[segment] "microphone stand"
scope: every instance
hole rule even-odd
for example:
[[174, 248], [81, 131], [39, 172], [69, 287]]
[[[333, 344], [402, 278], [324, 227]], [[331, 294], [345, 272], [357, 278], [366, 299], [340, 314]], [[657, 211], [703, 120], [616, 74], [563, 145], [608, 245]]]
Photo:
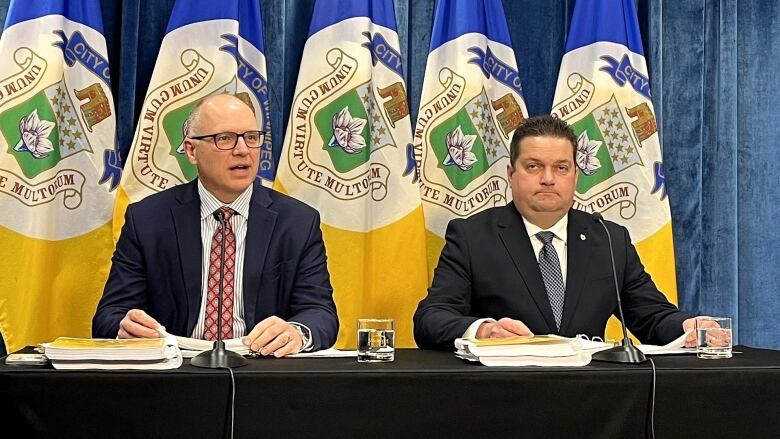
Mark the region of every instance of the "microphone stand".
[[598, 361], [621, 363], [642, 363], [647, 361], [645, 355], [636, 347], [628, 336], [623, 312], [619, 286], [616, 273], [613, 248], [610, 234], [603, 220], [602, 215], [598, 212], [593, 212], [592, 217], [593, 221], [601, 224], [607, 235], [612, 267], [612, 271], [620, 318], [623, 338], [620, 346], [616, 346], [612, 348], [594, 353], [592, 359]]
[[229, 368], [245, 366], [248, 362], [244, 357], [232, 351], [227, 350], [222, 339], [222, 312], [224, 288], [225, 244], [225, 222], [224, 213], [221, 209], [214, 212], [214, 218], [221, 224], [221, 240], [220, 267], [218, 291], [218, 323], [217, 338], [214, 342], [212, 350], [203, 352], [199, 354], [190, 361], [192, 365], [198, 367], [215, 369], [218, 368]]

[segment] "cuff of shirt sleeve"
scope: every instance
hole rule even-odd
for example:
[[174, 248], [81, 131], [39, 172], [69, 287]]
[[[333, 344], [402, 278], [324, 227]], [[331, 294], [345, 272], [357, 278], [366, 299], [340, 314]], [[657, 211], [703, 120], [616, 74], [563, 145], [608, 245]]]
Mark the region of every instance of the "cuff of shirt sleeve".
[[471, 339], [476, 338], [477, 333], [479, 328], [481, 324], [487, 322], [492, 323], [496, 323], [496, 320], [492, 318], [482, 318], [484, 319], [479, 319], [472, 323], [463, 334], [462, 338]]
[[311, 330], [307, 326], [300, 323], [294, 322], [288, 322], [292, 325], [297, 329], [302, 339], [303, 343], [300, 352], [308, 352], [312, 350], [313, 344], [311, 334]]

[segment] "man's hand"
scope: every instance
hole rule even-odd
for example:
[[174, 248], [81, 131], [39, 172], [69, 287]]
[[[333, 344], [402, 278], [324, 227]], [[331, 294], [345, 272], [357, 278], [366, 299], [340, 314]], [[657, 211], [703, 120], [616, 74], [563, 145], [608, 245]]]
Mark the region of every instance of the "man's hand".
[[242, 338], [243, 343], [255, 352], [259, 352], [263, 355], [273, 355], [277, 358], [292, 354], [298, 353], [303, 347], [303, 341], [299, 332], [295, 326], [275, 316], [272, 316], [265, 319], [256, 325], [248, 335]]
[[160, 337], [158, 329], [161, 325], [153, 318], [148, 315], [145, 311], [138, 309], [131, 309], [126, 314], [124, 318], [120, 321], [118, 333], [118, 338], [156, 338]]
[[[707, 317], [705, 316], [697, 316], [697, 317], [685, 320], [683, 323], [684, 332], [688, 334], [685, 340], [685, 347], [696, 347], [697, 343], [696, 325], [696, 321], [700, 319], [698, 328], [716, 328], [720, 326], [715, 321], [709, 320], [700, 320]], [[724, 346], [729, 342], [725, 340], [720, 344], [719, 340], [708, 340], [709, 346]]]
[[532, 336], [533, 334], [527, 326], [523, 323], [521, 321], [508, 318], [503, 318], [494, 323], [490, 322], [483, 322], [477, 331], [476, 338], [502, 338], [516, 336]]

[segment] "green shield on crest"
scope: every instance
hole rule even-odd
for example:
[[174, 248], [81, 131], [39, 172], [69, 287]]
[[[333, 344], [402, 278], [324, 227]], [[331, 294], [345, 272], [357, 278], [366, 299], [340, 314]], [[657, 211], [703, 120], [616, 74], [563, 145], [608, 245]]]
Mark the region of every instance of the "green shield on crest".
[[88, 139], [76, 112], [77, 108], [73, 103], [62, 80], [42, 90], [19, 104], [0, 114], [0, 130], [9, 146], [8, 151], [17, 161], [24, 175], [28, 178], [32, 178], [47, 170], [54, 168], [61, 160], [82, 151], [92, 151]]
[[[642, 161], [628, 126], [619, 108], [617, 101], [613, 95], [611, 99], [580, 120], [571, 125], [576, 136], [581, 139], [584, 132], [588, 140], [596, 142], [600, 145], [595, 152], [595, 156], [598, 160], [599, 166], [586, 172], [581, 172], [578, 178], [576, 193], [585, 194], [590, 189], [635, 164], [642, 165]], [[578, 150], [578, 154], [582, 154], [582, 150]]]

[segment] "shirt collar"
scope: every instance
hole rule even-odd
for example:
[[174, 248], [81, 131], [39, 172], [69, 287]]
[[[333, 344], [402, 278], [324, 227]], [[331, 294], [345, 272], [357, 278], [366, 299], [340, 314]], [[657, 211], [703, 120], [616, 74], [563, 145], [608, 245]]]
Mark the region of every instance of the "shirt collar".
[[568, 218], [568, 214], [566, 214], [556, 223], [551, 227], [547, 229], [543, 229], [531, 223], [524, 217], [522, 217], [524, 223], [529, 236], [529, 238], [534, 238], [537, 233], [541, 231], [547, 231], [552, 232], [555, 236], [557, 238], [564, 242], [564, 244], [567, 243], [567, 234]]
[[253, 191], [254, 184], [250, 184], [231, 204], [225, 204], [220, 201], [203, 186], [202, 182], [198, 179], [197, 183], [201, 206], [200, 212], [201, 220], [212, 215], [217, 210], [223, 206], [229, 207], [245, 219], [248, 218], [249, 208], [249, 204]]

